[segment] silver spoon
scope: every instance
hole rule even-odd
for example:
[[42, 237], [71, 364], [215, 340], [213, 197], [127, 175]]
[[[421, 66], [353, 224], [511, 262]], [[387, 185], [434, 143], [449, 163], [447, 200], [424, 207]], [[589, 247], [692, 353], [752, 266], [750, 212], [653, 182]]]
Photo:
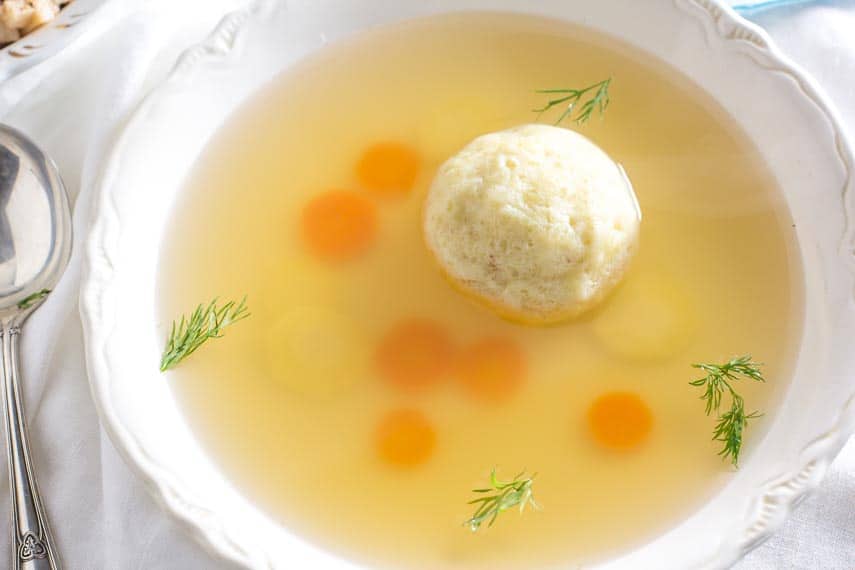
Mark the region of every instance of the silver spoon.
[[70, 255], [72, 239], [70, 211], [65, 189], [53, 162], [22, 133], [0, 124], [0, 345], [2, 349], [2, 365], [3, 395], [13, 515], [13, 568], [17, 570], [53, 570], [60, 567], [38, 489], [29, 450], [25, 418], [21, 396], [19, 370], [19, 344], [23, 324], [51, 292], [65, 269]]

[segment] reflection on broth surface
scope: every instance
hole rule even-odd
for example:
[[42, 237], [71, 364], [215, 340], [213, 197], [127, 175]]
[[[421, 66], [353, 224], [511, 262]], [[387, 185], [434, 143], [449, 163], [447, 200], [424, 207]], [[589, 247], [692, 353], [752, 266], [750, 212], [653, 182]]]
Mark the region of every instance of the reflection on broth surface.
[[[328, 49], [282, 76], [238, 111], [212, 141], [189, 180], [164, 250], [160, 307], [164, 323], [210, 297], [248, 298], [252, 316], [180, 365], [168, 378], [201, 442], [245, 495], [306, 539], [371, 565], [393, 568], [527, 569], [598, 561], [649, 539], [688, 515], [721, 486], [730, 470], [709, 438], [715, 419], [704, 415], [691, 362], [719, 362], [747, 352], [763, 363], [768, 382], [739, 384], [748, 408], [767, 412], [750, 426], [743, 462], [749, 459], [787, 382], [801, 317], [800, 268], [785, 207], [758, 155], [723, 111], [688, 82], [637, 52], [578, 29], [543, 20], [497, 14], [459, 14], [382, 28]], [[590, 84], [612, 75], [611, 104], [604, 117], [577, 128], [625, 167], [644, 211], [638, 253], [623, 283], [600, 307], [580, 319], [551, 327], [528, 327], [505, 322], [449, 287], [425, 249], [421, 233], [423, 200], [437, 166], [477, 135], [536, 120], [531, 110], [543, 103], [534, 89]], [[473, 533], [462, 525], [472, 514], [472, 489], [485, 486], [493, 466], [504, 481], [523, 470], [538, 473], [532, 489], [541, 510], [503, 513], [492, 527]]]

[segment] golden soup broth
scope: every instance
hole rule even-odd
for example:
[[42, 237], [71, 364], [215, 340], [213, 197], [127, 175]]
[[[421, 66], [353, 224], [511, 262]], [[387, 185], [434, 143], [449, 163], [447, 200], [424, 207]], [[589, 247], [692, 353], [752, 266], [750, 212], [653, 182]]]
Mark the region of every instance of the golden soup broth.
[[[201, 444], [244, 494], [289, 528], [319, 545], [372, 566], [395, 568], [533, 569], [592, 563], [630, 549], [681, 521], [719, 489], [733, 470], [716, 455], [721, 444], [710, 441], [714, 418], [706, 417], [690, 362], [718, 362], [748, 351], [765, 364], [767, 384], [738, 383], [749, 408], [768, 412], [750, 425], [743, 461], [759, 443], [785, 387], [801, 325], [800, 267], [787, 210], [758, 154], [721, 108], [685, 79], [633, 49], [582, 30], [544, 20], [497, 14], [463, 14], [425, 19], [372, 31], [328, 48], [282, 76], [243, 106], [213, 138], [189, 179], [164, 247], [159, 305], [165, 336], [168, 322], [205, 299], [248, 297], [252, 314], [167, 375]], [[421, 206], [439, 164], [477, 135], [537, 120], [532, 110], [546, 100], [534, 89], [583, 86], [613, 76], [608, 112], [579, 129], [626, 167], [643, 209], [641, 248], [622, 287], [590, 316], [558, 326], [537, 329], [506, 322], [460, 295], [443, 278], [422, 243]], [[300, 225], [308, 201], [332, 190], [352, 191], [376, 212], [376, 233], [361, 252], [344, 261], [314, 254]], [[415, 388], [388, 381], [378, 369], [378, 344], [397, 323], [410, 318], [428, 319], [447, 333], [448, 372]], [[617, 391], [638, 394], [652, 412], [652, 429], [638, 445], [622, 450], [601, 445], [589, 431], [588, 411], [596, 397]], [[533, 489], [542, 511], [504, 512], [494, 526], [474, 534], [461, 524], [473, 513], [471, 489], [484, 486], [494, 465], [505, 479], [524, 469], [538, 472]], [[453, 364], [491, 337], [521, 350], [516, 389], [494, 399], [474, 393]], [[408, 193], [371, 192], [356, 174], [361, 155], [374, 144], [402, 142], [418, 153], [418, 177]], [[381, 420], [397, 410], [427, 419], [429, 426], [398, 435], [404, 466], [391, 461], [379, 442]]]

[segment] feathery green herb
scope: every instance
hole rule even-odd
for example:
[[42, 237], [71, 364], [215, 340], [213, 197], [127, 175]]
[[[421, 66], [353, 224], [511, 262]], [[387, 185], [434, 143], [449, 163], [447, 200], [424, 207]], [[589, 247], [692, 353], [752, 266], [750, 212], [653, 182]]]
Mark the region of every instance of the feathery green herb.
[[219, 307], [216, 298], [206, 305], [199, 304], [189, 318], [182, 316], [180, 322], [173, 321], [171, 332], [162, 356], [160, 370], [165, 371], [175, 366], [194, 352], [209, 339], [222, 337], [224, 328], [249, 316], [246, 304], [246, 296], [239, 302], [231, 301]]
[[[542, 107], [532, 110], [538, 113], [538, 117], [556, 107], [564, 109], [556, 121], [555, 126], [561, 123], [569, 117], [579, 125], [585, 124], [596, 110], [602, 116], [608, 106], [610, 101], [608, 90], [613, 79], [610, 77], [604, 80], [580, 89], [544, 89], [535, 91], [540, 94], [556, 95], [557, 97], [551, 99]], [[587, 95], [590, 99], [584, 100]]]
[[503, 482], [498, 480], [495, 467], [491, 472], [489, 488], [473, 489], [474, 493], [483, 495], [467, 503], [478, 505], [474, 515], [464, 523], [473, 532], [478, 531], [483, 523], [487, 522], [488, 527], [494, 523], [499, 514], [506, 510], [519, 506], [520, 514], [528, 504], [536, 509], [540, 509], [532, 496], [532, 486], [536, 473], [530, 477], [525, 477], [525, 471], [519, 473], [511, 481]]
[[[742, 444], [743, 434], [749, 420], [762, 416], [757, 411], [746, 415], [743, 398], [734, 389], [732, 383], [741, 378], [761, 382], [766, 382], [760, 369], [760, 364], [753, 362], [750, 355], [734, 358], [723, 364], [693, 364], [692, 366], [705, 372], [706, 376], [689, 383], [694, 386], [706, 388], [700, 398], [706, 402], [705, 410], [707, 415], [716, 412], [718, 419], [713, 432], [713, 440], [723, 442], [723, 447], [719, 453], [724, 460], [730, 458], [733, 465], [737, 466]], [[730, 409], [724, 413], [720, 412], [722, 397], [726, 392], [730, 397]]]
[[21, 300], [17, 305], [18, 308], [23, 310], [27, 309], [31, 307], [51, 293], [51, 289], [43, 289], [30, 295]]

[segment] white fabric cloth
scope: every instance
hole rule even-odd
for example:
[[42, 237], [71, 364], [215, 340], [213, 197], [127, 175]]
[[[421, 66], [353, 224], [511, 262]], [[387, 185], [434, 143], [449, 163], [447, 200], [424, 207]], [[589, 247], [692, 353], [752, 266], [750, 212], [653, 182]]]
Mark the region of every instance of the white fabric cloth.
[[[94, 178], [115, 137], [142, 96], [164, 76], [182, 49], [202, 39], [225, 12], [241, 4], [242, 0], [112, 0], [96, 14], [97, 24], [81, 39], [54, 59], [0, 85], [0, 120], [29, 134], [57, 161], [72, 198], [77, 245], [64, 280], [26, 326], [23, 342], [24, 394], [35, 464], [65, 568], [92, 570], [109, 569], [216, 569], [230, 567], [211, 558], [162, 512], [130, 472], [100, 427], [86, 381], [78, 304], [82, 244], [86, 237]], [[855, 442], [851, 442], [835, 463], [822, 488], [802, 505], [781, 531], [738, 565], [739, 570], [850, 570], [855, 568]], [[855, 132], [855, 1], [819, 4], [752, 14], [798, 62], [814, 73], [839, 105], [843, 117]], [[10, 559], [8, 520], [0, 515], [0, 559]], [[9, 510], [6, 469], [0, 469], [0, 512]]]

